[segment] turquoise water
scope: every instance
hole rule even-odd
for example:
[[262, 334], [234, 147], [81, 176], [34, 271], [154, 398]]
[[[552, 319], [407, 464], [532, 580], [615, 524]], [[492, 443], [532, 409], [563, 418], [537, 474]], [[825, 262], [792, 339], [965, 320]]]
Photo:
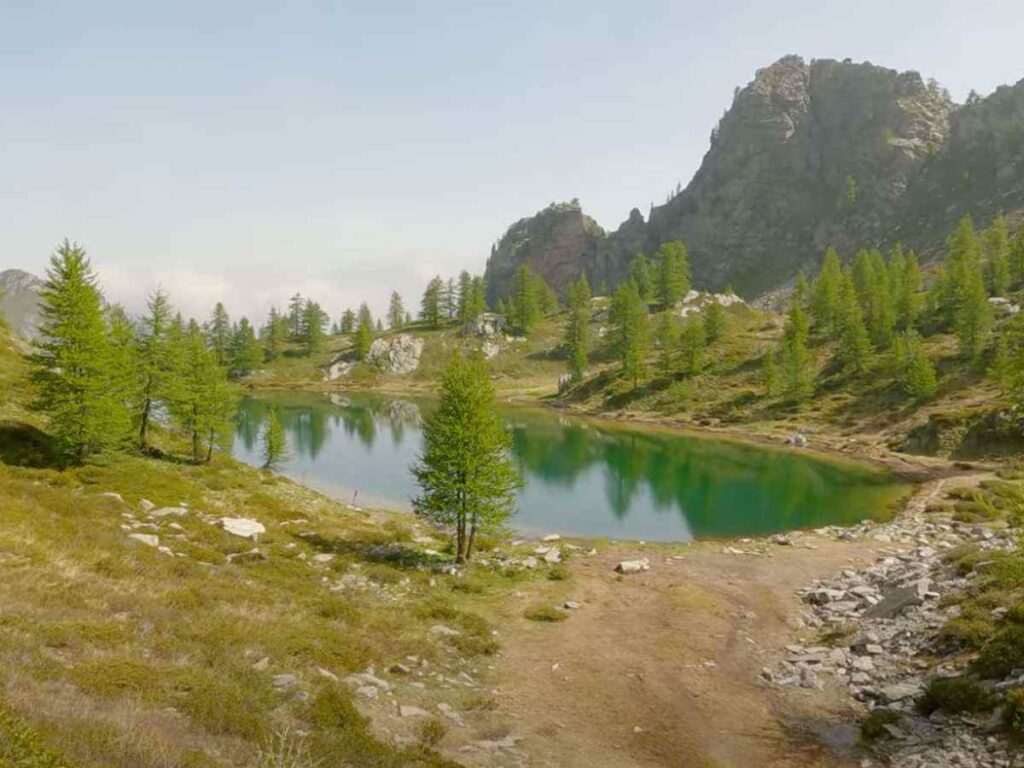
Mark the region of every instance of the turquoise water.
[[[527, 534], [549, 533], [656, 541], [763, 535], [780, 531], [885, 518], [906, 488], [875, 469], [823, 460], [792, 449], [776, 449], [702, 437], [608, 425], [595, 420], [568, 418], [551, 411], [509, 408], [504, 414], [513, 436], [513, 451], [525, 478], [512, 528]], [[311, 395], [263, 396], [246, 399], [241, 405], [233, 450], [238, 459], [259, 466], [259, 438], [269, 406], [275, 405], [288, 435], [291, 457], [280, 469], [286, 475], [337, 499], [362, 506], [408, 509], [417, 489], [409, 468], [422, 449], [422, 422], [432, 403], [368, 395], [347, 395], [329, 398]]]

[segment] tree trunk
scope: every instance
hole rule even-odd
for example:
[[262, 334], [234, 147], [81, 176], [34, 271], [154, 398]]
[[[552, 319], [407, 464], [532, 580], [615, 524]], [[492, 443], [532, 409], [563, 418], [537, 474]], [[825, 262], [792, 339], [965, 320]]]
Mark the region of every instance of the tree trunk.
[[212, 459], [213, 450], [214, 446], [215, 430], [211, 428], [209, 436], [209, 442], [205, 462], [210, 463]]
[[141, 416], [141, 420], [139, 434], [139, 438], [140, 448], [145, 450], [146, 446], [146, 438], [149, 418], [151, 407], [151, 398], [146, 398], [144, 407]]
[[466, 562], [471, 559], [472, 552], [475, 539], [477, 519], [477, 515], [474, 513], [471, 520], [470, 529], [466, 550]]
[[200, 436], [198, 430], [193, 430], [192, 437], [193, 460], [198, 464], [201, 460], [201, 449]]

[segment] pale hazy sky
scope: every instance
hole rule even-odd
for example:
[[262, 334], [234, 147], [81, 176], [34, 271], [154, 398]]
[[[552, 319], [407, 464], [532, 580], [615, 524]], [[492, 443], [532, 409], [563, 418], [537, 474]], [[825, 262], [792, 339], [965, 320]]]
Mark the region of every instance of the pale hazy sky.
[[642, 211], [696, 171], [715, 123], [755, 70], [790, 52], [810, 58], [853, 58], [935, 77], [959, 102], [972, 88], [983, 94], [1024, 77], [1023, 0], [827, 0], [612, 2], [601, 0], [490, 2], [149, 2], [0, 0], [0, 270], [17, 266], [40, 274], [55, 243], [66, 236], [86, 245], [110, 298], [137, 310], [145, 293], [162, 284], [185, 312], [202, 316], [220, 298], [233, 313], [258, 317], [297, 290], [318, 299], [333, 317], [365, 297], [378, 312], [394, 287], [413, 305], [430, 274], [482, 269], [491, 244], [512, 221], [556, 201], [576, 197], [605, 228], [614, 229], [634, 205]]

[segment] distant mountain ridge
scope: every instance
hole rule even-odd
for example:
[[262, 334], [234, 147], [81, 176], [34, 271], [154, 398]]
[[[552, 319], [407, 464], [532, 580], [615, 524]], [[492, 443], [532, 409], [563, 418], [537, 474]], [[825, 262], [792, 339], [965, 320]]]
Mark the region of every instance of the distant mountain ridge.
[[35, 339], [38, 335], [38, 330], [41, 320], [39, 293], [44, 283], [37, 277], [20, 269], [10, 269], [0, 272], [0, 310], [6, 322], [15, 333], [26, 339]]
[[748, 298], [784, 285], [802, 268], [811, 270], [829, 245], [843, 252], [899, 241], [925, 251], [940, 244], [958, 217], [968, 212], [984, 222], [999, 212], [1024, 211], [1024, 80], [958, 107], [938, 84], [912, 72], [899, 72], [871, 64], [787, 56], [759, 71], [746, 87], [738, 90], [731, 106], [712, 133], [711, 145], [691, 183], [662, 205], [652, 207], [647, 219], [635, 208], [615, 232], [606, 233], [573, 202], [551, 206], [533, 217], [517, 221], [493, 248], [486, 270], [492, 296], [507, 295], [510, 275], [524, 262], [561, 290], [582, 271], [594, 282], [613, 286], [625, 278], [629, 263], [639, 250], [650, 255], [663, 242], [680, 239], [688, 246], [696, 285], [718, 291], [729, 284]]

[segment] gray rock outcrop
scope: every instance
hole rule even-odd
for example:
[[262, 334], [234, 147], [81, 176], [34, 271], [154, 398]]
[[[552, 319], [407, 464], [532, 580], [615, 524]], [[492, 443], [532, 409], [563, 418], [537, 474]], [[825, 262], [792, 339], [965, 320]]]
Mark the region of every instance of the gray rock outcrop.
[[423, 339], [407, 334], [400, 334], [390, 338], [378, 338], [373, 342], [367, 355], [367, 363], [376, 367], [388, 373], [397, 374], [409, 374], [417, 369], [424, 345]]

